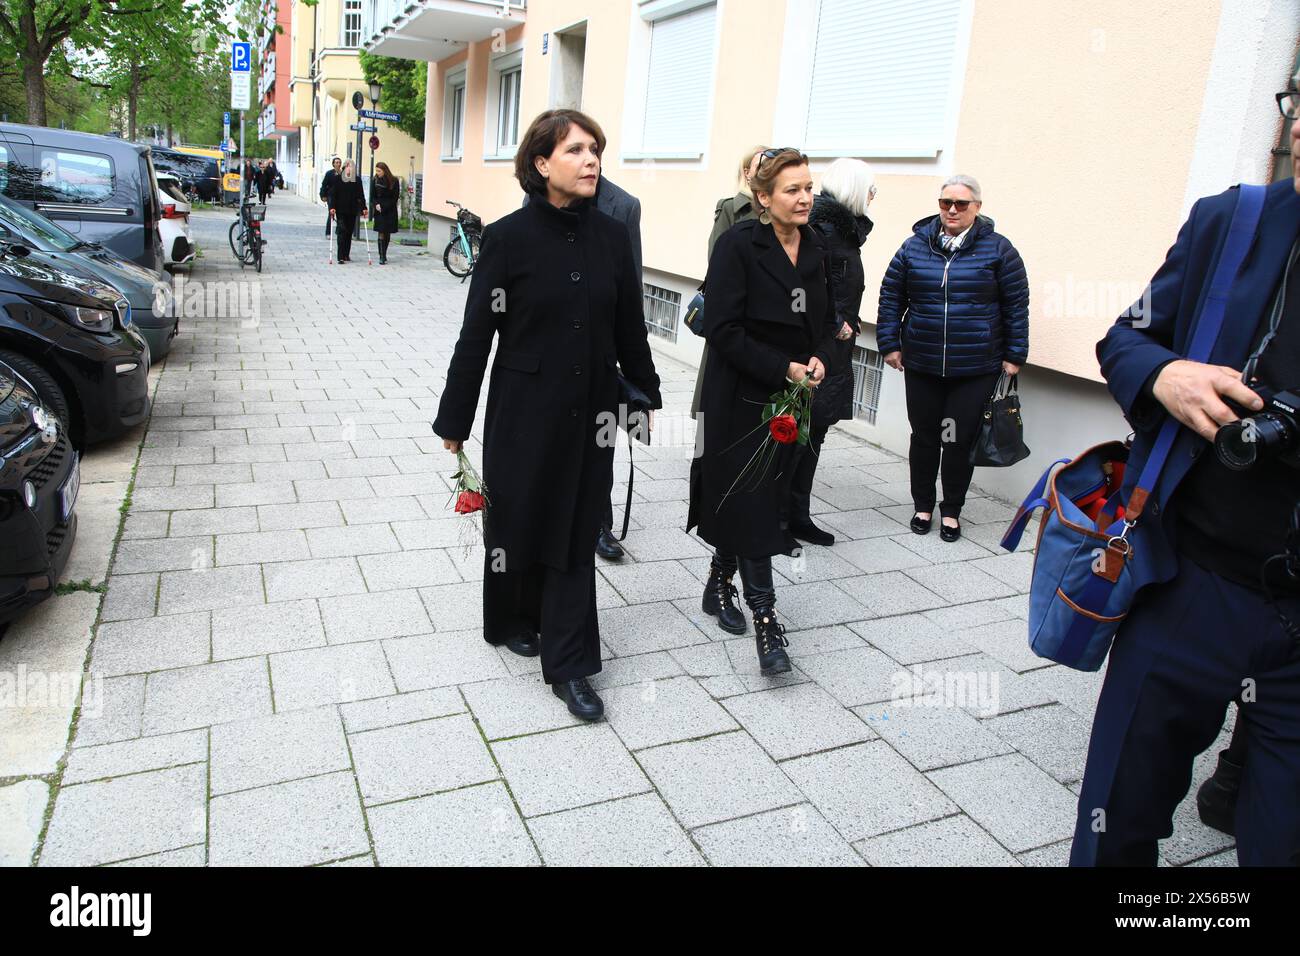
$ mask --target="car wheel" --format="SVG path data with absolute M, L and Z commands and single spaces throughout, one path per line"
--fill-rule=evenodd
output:
M 72 434 L 75 426 L 70 409 L 62 388 L 54 377 L 41 366 L 22 354 L 0 349 L 0 360 L 7 364 L 26 380 L 36 392 L 44 405 L 56 414 L 66 431 Z M 79 441 L 74 434 L 74 445 L 79 446 Z

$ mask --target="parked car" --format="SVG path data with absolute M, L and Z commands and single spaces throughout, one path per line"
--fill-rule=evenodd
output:
M 0 193 L 50 218 L 83 241 L 97 242 L 154 272 L 162 273 L 163 255 L 157 227 L 160 216 L 156 178 L 148 146 L 129 143 L 112 137 L 11 123 L 0 124 Z
M 189 220 L 191 205 L 184 193 L 180 179 L 172 175 L 159 173 L 157 177 L 161 212 L 159 231 L 164 254 L 164 266 L 168 269 L 191 262 L 195 254 Z
M 196 197 L 206 202 L 219 203 L 221 188 L 221 177 L 219 160 L 213 157 L 164 147 L 151 147 L 151 153 L 156 175 L 167 173 L 177 177 L 181 181 L 183 193 L 188 197 Z
M 85 278 L 98 279 L 116 289 L 130 304 L 133 323 L 150 346 L 151 363 L 161 359 L 169 352 L 172 340 L 179 330 L 173 296 L 157 294 L 164 279 L 96 243 L 83 242 L 39 214 L 0 195 L 0 240 L 13 239 L 46 255 L 66 270 Z
M 65 568 L 75 539 L 77 526 L 75 508 L 80 482 L 80 459 L 55 414 L 42 403 L 36 391 L 17 370 L 0 361 L 0 540 L 5 544 L 0 550 L 0 634 L 17 615 L 51 595 Z
M 0 360 L 18 372 L 68 429 L 71 442 L 76 450 L 114 437 L 145 420 L 150 410 L 147 378 L 150 365 L 149 346 L 133 325 L 129 302 L 106 284 L 70 273 L 46 255 L 16 242 L 0 242 Z
M 213 201 L 226 205 L 239 197 L 236 189 L 227 188 L 222 171 L 229 173 L 238 169 L 238 161 L 217 149 L 201 146 L 181 145 L 176 147 L 174 151 L 197 157 L 201 157 L 209 162 L 207 177 L 216 177 L 217 189 Z

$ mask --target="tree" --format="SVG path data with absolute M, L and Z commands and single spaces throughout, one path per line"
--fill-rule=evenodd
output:
M 424 138 L 426 99 L 427 64 L 421 61 L 404 60 L 371 54 L 361 50 L 360 59 L 364 77 L 367 82 L 377 81 L 382 84 L 381 110 L 401 114 L 401 121 L 393 125 L 422 143 Z
M 224 7 L 222 0 L 0 0 L 0 60 L 16 62 L 24 84 L 28 123 L 39 125 L 47 124 L 47 101 L 46 67 L 52 56 L 69 42 L 78 49 L 87 51 L 102 49 L 114 22 L 129 19 L 155 18 L 160 22 L 220 22 Z

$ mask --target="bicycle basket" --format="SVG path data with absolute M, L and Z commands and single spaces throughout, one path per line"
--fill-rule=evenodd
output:
M 247 208 L 247 218 L 249 222 L 261 222 L 265 220 L 266 204 L 249 204 Z
M 483 222 L 480 217 L 465 209 L 458 210 L 457 218 L 464 230 L 468 233 L 481 233 L 483 230 Z

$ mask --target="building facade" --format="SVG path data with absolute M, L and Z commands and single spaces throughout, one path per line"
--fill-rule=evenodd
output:
M 320 180 L 334 156 L 357 160 L 359 173 L 368 183 L 372 162 L 385 161 L 396 175 L 405 179 L 412 168 L 419 172 L 424 150 L 419 141 L 383 121 L 366 121 L 376 127 L 381 146 L 373 154 L 368 145 L 369 134 L 364 134 L 358 150 L 356 126 L 359 118 L 352 104 L 354 92 L 363 94 L 365 109 L 372 106 L 358 56 L 362 44 L 362 0 L 321 0 L 313 6 L 293 0 L 279 0 L 290 5 L 293 41 L 289 104 L 292 125 L 299 130 L 301 146 L 297 162 L 297 194 L 318 202 Z M 382 94 L 378 109 L 383 109 Z
M 258 137 L 276 142 L 274 159 L 288 189 L 295 188 L 298 171 L 300 131 L 291 121 L 290 98 L 290 67 L 292 60 L 292 16 L 289 0 L 265 0 L 262 10 L 263 28 L 259 57 L 260 71 L 258 83 Z
M 603 172 L 641 200 L 647 322 L 657 349 L 696 362 L 701 344 L 680 322 L 683 308 L 705 273 L 707 241 L 716 200 L 735 193 L 738 158 L 752 144 L 800 147 L 811 156 L 815 178 L 835 156 L 859 157 L 873 165 L 878 193 L 870 211 L 875 226 L 863 250 L 867 279 L 857 360 L 859 418 L 848 427 L 890 449 L 906 454 L 909 434 L 901 375 L 883 367 L 873 339 L 878 282 L 916 221 L 936 213 L 940 185 L 952 173 L 972 174 L 983 184 L 984 212 L 1023 254 L 1031 281 L 1030 359 L 1020 381 L 1032 458 L 1008 470 L 979 470 L 977 483 L 1017 500 L 1048 462 L 1129 431 L 1101 382 L 1093 347 L 1116 317 L 1138 299 L 1195 199 L 1241 181 L 1269 181 L 1282 122 L 1272 98 L 1295 70 L 1300 11 L 1291 0 L 1096 0 L 1085 5 L 1066 0 L 601 0 L 364 0 L 368 50 L 429 62 L 424 167 L 426 212 L 446 217 L 445 197 L 464 203 L 489 222 L 517 208 L 521 196 L 510 165 L 519 134 L 544 108 L 578 106 L 601 123 L 608 138 Z M 446 244 L 448 220 L 432 220 L 431 247 Z

